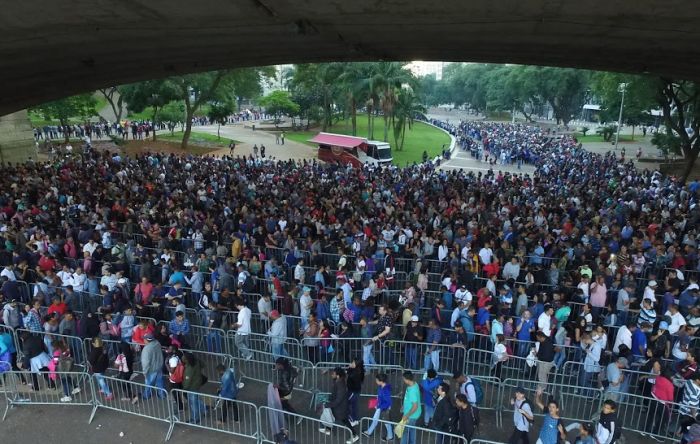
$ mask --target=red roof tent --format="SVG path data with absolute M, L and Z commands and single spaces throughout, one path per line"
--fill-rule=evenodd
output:
M 323 145 L 335 146 L 350 149 L 358 147 L 364 151 L 366 151 L 366 139 L 358 137 L 335 134 L 321 132 L 309 141 Z

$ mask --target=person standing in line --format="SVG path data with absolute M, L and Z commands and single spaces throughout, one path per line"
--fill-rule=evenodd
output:
M 553 362 L 555 353 L 552 339 L 543 332 L 539 330 L 536 335 L 536 338 L 539 343 L 539 348 L 537 352 L 537 371 L 539 384 L 538 385 L 538 390 L 544 391 L 546 389 L 549 374 L 554 364 Z
M 297 374 L 297 369 L 293 367 L 288 359 L 284 357 L 280 357 L 275 360 L 275 365 L 277 372 L 277 381 L 274 388 L 277 388 L 281 404 L 283 410 L 294 414 L 298 414 L 290 402 Z M 301 423 L 303 417 L 299 416 L 297 420 L 297 424 Z
M 167 360 L 168 382 L 169 390 L 176 389 L 183 389 L 184 371 L 185 370 L 184 365 L 177 353 L 173 353 Z M 181 392 L 175 392 L 174 397 L 179 411 L 184 410 L 183 395 Z
M 514 430 L 508 442 L 510 444 L 529 444 L 529 430 L 534 417 L 531 406 L 525 395 L 525 390 L 519 387 L 515 391 L 515 397 L 510 401 L 514 408 L 513 418 L 514 424 Z
M 333 381 L 332 391 L 328 403 L 324 403 L 324 408 L 330 408 L 335 419 L 335 423 L 346 427 L 350 429 L 352 434 L 351 438 L 345 444 L 351 444 L 359 440 L 359 436 L 355 431 L 349 420 L 349 407 L 346 374 L 345 370 L 339 367 L 335 367 L 331 372 L 331 377 Z M 319 432 L 327 435 L 331 435 L 331 429 L 323 425 L 319 428 Z
M 405 423 L 407 427 L 405 429 L 401 440 L 401 444 L 416 444 L 416 431 L 414 427 L 422 414 L 420 391 L 419 387 L 415 380 L 413 372 L 406 370 L 403 374 L 403 379 L 406 389 L 404 396 L 402 416 L 401 421 Z
M 272 310 L 270 313 L 270 319 L 272 319 L 272 323 L 268 331 L 268 335 L 270 338 L 272 350 L 273 358 L 284 357 L 289 356 L 284 346 L 287 339 L 287 320 L 285 316 L 280 314 L 278 310 Z

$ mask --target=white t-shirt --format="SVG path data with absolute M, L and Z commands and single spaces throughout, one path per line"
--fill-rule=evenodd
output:
M 5 276 L 10 281 L 15 281 L 16 279 L 16 277 L 13 271 L 6 269 L 8 268 L 3 268 L 1 272 L 0 271 L 0 276 Z
M 478 254 L 483 265 L 489 264 L 492 260 L 493 254 L 492 250 L 489 248 L 484 247 L 480 249 L 479 254 Z
M 473 298 L 472 294 L 466 289 L 462 289 L 460 288 L 456 290 L 455 294 L 455 298 L 457 302 L 463 301 L 467 301 L 467 305 L 470 305 Z
M 251 315 L 252 313 L 249 307 L 245 307 L 241 309 L 237 316 L 237 323 L 239 326 L 237 330 L 237 334 L 244 335 L 249 335 L 251 332 Z
M 311 312 L 311 308 L 312 302 L 310 295 L 306 293 L 301 296 L 299 301 L 300 309 L 300 317 L 303 319 L 307 319 Z
M 619 353 L 619 345 L 625 344 L 630 350 L 632 347 L 632 334 L 627 326 L 622 325 L 618 331 L 613 348 L 613 353 Z
M 547 315 L 546 313 L 542 313 L 539 317 L 537 322 L 538 328 L 541 331 L 548 337 L 550 337 L 551 333 L 551 316 Z
M 671 319 L 668 329 L 669 334 L 673 335 L 677 333 L 681 326 L 687 325 L 685 319 L 681 313 L 677 311 L 673 316 L 669 310 L 665 314 L 666 317 L 670 317 Z

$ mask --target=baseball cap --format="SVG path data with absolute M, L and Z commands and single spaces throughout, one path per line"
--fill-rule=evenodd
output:
M 659 329 L 667 330 L 669 326 L 667 322 L 665 321 L 661 321 L 659 325 Z
M 277 310 L 273 310 L 270 312 L 270 316 L 273 317 L 279 317 L 280 315 L 279 311 Z
M 654 280 L 652 280 L 648 282 L 648 286 L 653 287 L 658 285 L 656 281 Z
M 153 335 L 149 333 L 149 334 L 144 335 L 144 339 L 149 341 L 154 339 L 154 336 Z
M 175 367 L 178 365 L 179 361 L 179 359 L 175 356 L 171 356 L 168 361 L 168 365 L 171 367 Z
M 418 316 L 414 315 L 409 319 L 413 322 L 418 322 L 419 320 Z
M 526 394 L 526 392 L 524 388 L 520 386 L 515 389 L 515 393 Z

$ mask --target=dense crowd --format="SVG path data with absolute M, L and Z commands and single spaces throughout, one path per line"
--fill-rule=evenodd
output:
M 236 344 L 242 357 L 250 360 L 251 316 L 255 314 L 271 322 L 269 333 L 282 372 L 285 338 L 302 336 L 310 362 L 329 357 L 331 336 L 367 338 L 361 360 L 366 366 L 391 363 L 390 340 L 479 348 L 491 352 L 490 365 L 498 378 L 509 358 L 532 359 L 542 393 L 553 372 L 569 361 L 577 363 L 577 384 L 582 390 L 602 384 L 611 403 L 605 406 L 612 419 L 620 393 L 634 388 L 624 370 L 630 367 L 651 375 L 640 382 L 640 389 L 649 399 L 649 432 L 656 435 L 674 400 L 680 402 L 685 434 L 694 422 L 700 401 L 700 379 L 693 340 L 700 324 L 696 231 L 698 182 L 683 184 L 656 172 L 641 171 L 611 155 L 587 153 L 571 136 L 552 137 L 540 129 L 523 125 L 463 122 L 448 128 L 464 147 L 477 141 L 487 153 L 510 162 L 522 159 L 535 164 L 535 174 L 446 172 L 425 164 L 404 168 L 370 166 L 355 168 L 304 161 L 275 162 L 259 158 L 203 157 L 148 154 L 130 158 L 97 151 L 71 159 L 1 168 L 0 216 L 3 322 L 8 326 L 132 342 L 157 340 L 162 345 L 186 345 L 189 331 L 188 307 L 206 311 L 206 326 L 221 328 L 228 310 L 237 318 L 225 326 L 237 330 Z M 479 401 L 473 382 L 460 372 L 464 365 L 443 369 L 437 348 L 431 348 L 422 369 L 455 373 L 457 423 L 438 426 L 471 438 Z M 427 413 L 450 389 L 438 383 L 427 388 L 408 371 L 402 421 L 414 426 L 425 408 L 426 423 L 435 424 Z M 555 402 L 545 403 L 537 393 L 546 415 L 540 438 L 544 444 L 555 443 L 560 426 Z M 512 402 L 520 404 L 513 441 L 525 439 L 531 423 L 519 393 Z M 172 320 L 169 331 L 143 333 L 148 325 L 135 326 L 134 315 Z M 357 413 L 337 409 L 349 399 L 338 393 L 331 402 L 337 422 L 356 427 Z M 599 442 L 614 443 L 616 427 L 602 420 L 590 432 Z M 81 296 L 99 297 L 99 309 L 92 313 L 77 313 Z M 403 366 L 408 370 L 422 368 L 408 346 Z M 399 287 L 400 264 L 407 264 L 414 279 Z M 378 377 L 379 395 L 375 418 L 382 418 L 382 380 Z M 17 281 L 29 282 L 34 294 L 25 295 Z M 293 316 L 300 318 L 300 333 L 289 327 Z M 339 351 L 333 357 L 346 364 L 352 357 Z M 32 370 L 41 370 L 48 362 L 31 362 Z M 440 274 L 437 283 L 430 275 L 435 266 Z M 249 294 L 260 292 L 260 300 L 249 300 Z M 46 343 L 49 358 L 57 352 Z M 415 442 L 410 431 L 403 442 Z M 345 381 L 344 370 L 333 374 Z

